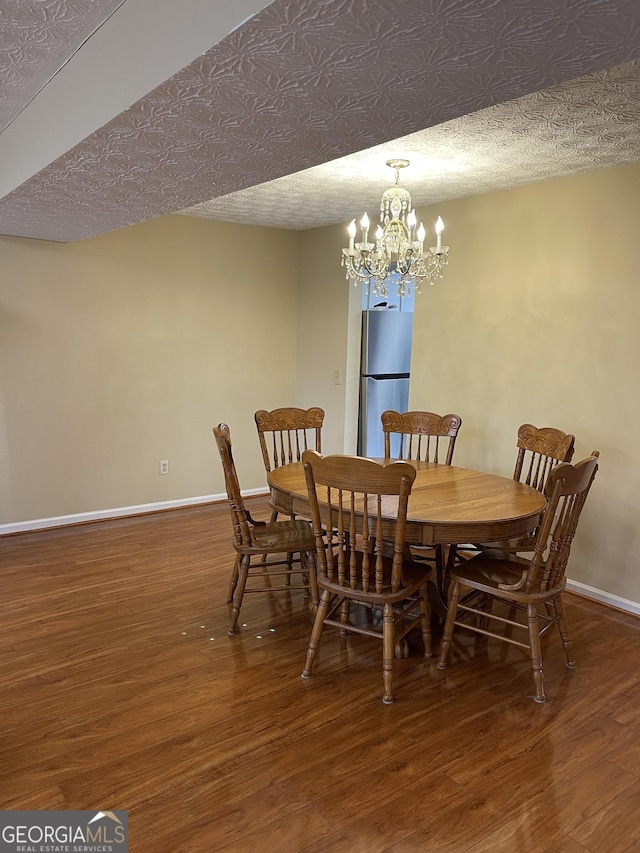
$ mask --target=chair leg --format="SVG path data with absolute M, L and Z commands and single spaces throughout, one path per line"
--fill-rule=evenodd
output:
M 299 554 L 299 558 L 302 582 L 305 587 L 303 594 L 303 598 L 307 599 L 311 597 L 310 578 L 308 567 L 309 562 L 308 559 L 308 552 L 301 552 Z M 290 574 L 286 577 L 285 586 L 287 581 L 290 581 Z M 288 569 L 291 570 L 291 565 L 288 563 Z M 288 561 L 291 557 L 291 554 L 288 555 Z
M 444 549 L 442 545 L 439 544 L 435 546 L 436 580 L 436 586 L 441 599 L 446 600 L 444 593 L 445 575 L 445 566 Z
M 395 643 L 394 634 L 394 620 L 393 605 L 385 602 L 383 612 L 383 668 L 384 694 L 381 701 L 385 704 L 392 704 L 394 700 L 393 697 L 393 678 L 394 656 Z
M 565 607 L 561 595 L 552 601 L 556 615 L 559 617 L 557 623 L 563 646 L 567 660 L 566 665 L 568 669 L 576 669 L 576 663 L 573 654 L 573 647 L 571 639 Z
M 317 609 L 319 601 L 319 593 L 317 581 L 317 573 L 315 555 L 314 551 L 305 552 L 305 562 L 308 568 L 308 576 L 310 588 L 311 602 L 312 611 L 313 610 Z
M 293 570 L 293 564 L 294 560 L 292 551 L 287 554 L 287 567 L 289 574 L 285 575 L 284 582 L 284 586 L 291 586 L 291 573 Z M 278 511 L 274 510 L 275 517 L 272 514 L 272 520 L 275 520 Z M 295 519 L 295 516 L 293 513 L 290 516 L 291 521 Z M 300 554 L 300 558 L 302 562 L 302 554 Z
M 531 664 L 535 687 L 535 692 L 534 701 L 538 703 L 544 703 L 546 698 L 544 692 L 542 656 L 539 629 L 539 620 L 537 610 L 535 604 L 527 604 L 527 618 L 529 630 L 529 636 L 531 660 Z
M 508 615 L 507 617 L 510 622 L 515 622 L 517 617 L 517 607 L 512 604 L 509 609 Z M 509 625 L 505 627 L 505 635 L 511 637 L 512 637 L 513 633 L 513 625 Z
M 305 667 L 301 675 L 302 678 L 307 679 L 311 678 L 313 666 L 321 639 L 324 625 L 324 620 L 326 616 L 331 598 L 331 594 L 328 590 L 324 590 L 321 596 L 316 612 L 314 623 L 312 630 L 307 654 Z
M 431 624 L 431 614 L 429 602 L 427 585 L 426 582 L 423 588 L 420 592 L 421 598 L 420 606 L 422 614 L 421 627 L 424 646 L 424 658 L 431 658 L 433 655 L 432 649 Z
M 317 582 L 315 555 L 314 550 L 299 552 L 302 579 L 305 588 L 303 595 L 305 599 L 311 598 L 311 608 L 314 612 L 318 604 L 319 596 Z
M 478 627 L 484 630 L 488 630 L 489 624 L 488 614 L 492 613 L 493 597 L 487 594 L 483 594 L 477 608 L 483 611 L 482 612 L 487 614 L 478 618 Z M 478 635 L 481 637 L 484 635 Z
M 447 666 L 447 659 L 453 635 L 455 619 L 456 619 L 458 602 L 460 597 L 461 585 L 456 580 L 450 588 L 449 593 L 446 619 L 443 633 L 440 658 L 437 665 L 437 669 L 444 670 Z
M 345 597 L 342 602 L 340 609 L 340 620 L 343 626 L 349 623 L 350 606 L 350 600 Z M 339 632 L 339 636 L 344 639 L 347 635 L 347 629 L 341 628 Z
M 456 562 L 459 562 L 458 558 L 457 545 L 453 544 L 448 546 L 447 559 L 444 568 L 443 591 L 445 600 L 447 599 L 450 583 L 451 571 L 455 568 Z
M 236 628 L 248 576 L 250 561 L 249 555 L 244 555 L 237 565 L 238 567 L 238 577 L 237 582 L 233 596 L 230 618 L 230 626 L 228 632 L 229 636 L 236 634 Z
M 226 601 L 229 605 L 233 600 L 234 593 L 237 585 L 239 571 L 240 555 L 236 553 L 236 556 L 232 573 L 228 595 Z

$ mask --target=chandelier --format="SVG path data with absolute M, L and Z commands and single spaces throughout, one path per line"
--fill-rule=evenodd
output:
M 388 283 L 397 281 L 397 291 L 400 298 L 410 294 L 413 286 L 419 294 L 424 278 L 432 285 L 443 275 L 443 268 L 447 265 L 449 247 L 441 245 L 441 236 L 445 225 L 439 216 L 435 225 L 436 245 L 425 250 L 424 243 L 426 232 L 422 222 L 416 230 L 417 223 L 409 192 L 399 186 L 400 170 L 408 166 L 410 161 L 403 159 L 387 160 L 387 165 L 395 170 L 395 185 L 383 193 L 380 208 L 380 224 L 377 228 L 374 242 L 369 242 L 369 220 L 366 212 L 361 220 L 361 242 L 355 242 L 356 230 L 355 218 L 348 227 L 349 247 L 342 250 L 342 265 L 346 267 L 346 279 L 365 282 L 368 294 L 370 282 L 375 296 L 388 297 Z

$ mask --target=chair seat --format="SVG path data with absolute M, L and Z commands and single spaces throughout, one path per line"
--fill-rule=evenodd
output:
M 460 570 L 456 569 L 451 576 L 452 580 L 490 594 L 495 593 L 501 598 L 515 602 L 543 602 L 552 599 L 560 594 L 565 587 L 565 582 L 547 589 L 534 592 L 525 592 L 524 589 L 514 590 L 502 589 L 499 585 L 513 585 L 519 582 L 529 563 L 527 559 L 521 559 L 513 555 L 505 555 L 501 556 L 499 552 L 493 552 L 493 555 L 482 554 L 467 561 Z
M 451 580 L 457 580 L 464 585 L 468 583 L 496 590 L 501 583 L 511 585 L 518 582 L 522 575 L 522 571 L 528 567 L 529 561 L 510 555 L 502 554 L 498 549 L 490 551 L 484 551 L 466 561 L 452 571 Z
M 536 541 L 535 536 L 523 536 L 521 537 L 503 541 L 496 541 L 474 546 L 478 551 L 497 551 L 505 553 L 529 553 L 535 550 Z
M 252 528 L 251 534 L 255 547 L 268 549 L 272 552 L 282 545 L 282 551 L 290 551 L 294 545 L 296 550 L 312 550 L 316 547 L 313 532 L 309 522 L 302 519 L 269 523 Z
M 347 583 L 341 585 L 336 581 L 330 581 L 326 575 L 318 573 L 318 584 L 320 588 L 329 590 L 332 594 L 357 599 L 364 602 L 400 601 L 410 596 L 424 584 L 431 571 L 430 567 L 406 560 L 402 563 L 402 583 L 398 590 L 393 594 L 391 585 L 392 561 L 390 557 L 383 557 L 383 584 L 380 592 L 376 592 L 374 577 L 374 558 L 370 554 L 369 581 L 370 585 L 369 590 L 365 593 L 362 588 L 362 562 L 364 554 L 360 550 L 356 554 L 356 590 Z

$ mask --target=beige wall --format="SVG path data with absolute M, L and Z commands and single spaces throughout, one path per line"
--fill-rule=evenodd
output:
M 572 579 L 619 597 L 640 603 L 638 508 L 640 500 L 640 396 L 637 389 L 640 366 L 640 250 L 640 164 L 438 205 L 418 212 L 431 229 L 438 212 L 444 218 L 452 257 L 444 279 L 432 288 L 426 285 L 416 302 L 410 407 L 460 413 L 464 421 L 456 451 L 456 463 L 511 476 L 515 459 L 515 435 L 521 422 L 556 426 L 576 435 L 576 460 L 599 448 L 602 464 L 583 516 L 568 572 Z M 319 366 L 311 367 L 311 328 L 318 342 L 326 332 L 333 341 L 331 305 L 344 312 L 347 304 L 339 261 L 345 231 L 337 228 L 306 235 L 300 269 L 312 260 L 317 267 L 314 280 L 301 278 L 300 305 L 313 301 L 315 316 L 305 318 L 307 341 L 299 340 L 298 390 Z M 304 291 L 323 282 L 328 299 Z M 304 362 L 300 354 L 305 345 L 309 351 Z
M 349 287 L 340 264 L 341 241 L 344 236 L 344 227 L 327 227 L 304 232 L 300 236 L 300 272 L 297 359 L 296 405 L 303 407 L 318 405 L 325 409 L 326 415 L 323 430 L 323 453 L 355 452 L 357 415 L 359 362 L 354 357 L 353 339 L 359 329 L 361 305 Z M 334 372 L 340 370 L 340 385 L 334 383 Z
M 72 245 L 0 237 L 0 524 L 222 493 L 223 484 L 210 430 L 220 419 L 230 422 L 244 489 L 265 486 L 252 417 L 256 408 L 291 404 L 322 406 L 327 410 L 324 450 L 354 452 L 357 405 L 358 292 L 347 285 L 338 262 L 346 231 L 342 225 L 298 234 L 262 228 L 249 228 L 172 216 Z M 640 166 L 630 166 L 444 204 L 419 212 L 427 222 L 442 213 L 452 259 L 444 279 L 417 299 L 410 406 L 461 413 L 464 422 L 455 458 L 457 463 L 511 476 L 517 427 L 524 422 L 558 426 L 577 435 L 577 459 L 598 448 L 602 455 L 601 468 L 581 524 L 569 571 L 574 581 L 640 603 L 640 574 L 636 569 L 640 450 L 636 450 L 640 421 L 637 381 L 640 366 L 639 305 Z M 170 459 L 170 476 L 158 476 L 159 459 Z M 252 252 L 242 250 L 239 240 L 249 234 Z M 332 383 L 335 368 L 341 371 L 342 385 Z
M 210 428 L 223 419 L 230 424 L 243 488 L 250 489 L 266 485 L 252 416 L 256 408 L 290 404 L 295 394 L 298 234 L 271 229 L 235 226 L 173 215 L 75 244 L 59 244 L 0 236 L 0 524 L 223 493 L 224 485 Z M 169 459 L 170 474 L 159 476 L 159 460 Z

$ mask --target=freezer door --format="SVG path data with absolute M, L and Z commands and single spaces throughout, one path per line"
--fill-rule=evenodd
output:
M 381 414 L 389 408 L 403 413 L 408 410 L 409 388 L 409 378 L 379 379 L 364 376 L 362 380 L 358 455 L 376 458 L 384 456 L 384 442 L 381 421 Z M 400 436 L 392 436 L 391 445 L 391 457 L 398 457 Z
M 361 374 L 366 375 L 393 374 L 408 374 L 410 370 L 413 321 L 413 314 L 395 311 L 374 310 L 363 312 L 362 351 Z

